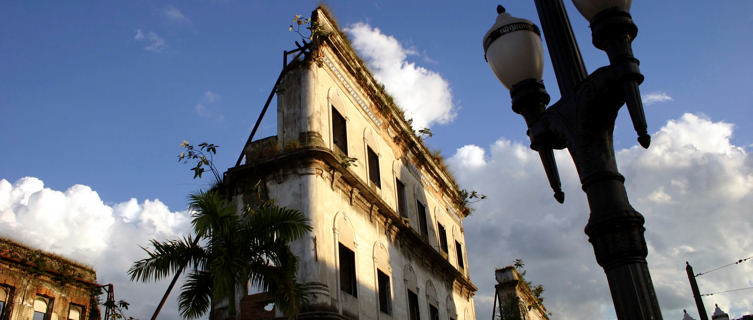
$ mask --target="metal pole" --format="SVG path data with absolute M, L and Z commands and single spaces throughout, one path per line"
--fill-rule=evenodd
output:
M 563 4 L 561 0 L 534 0 L 540 20 L 552 63 L 558 83 L 561 96 L 569 95 L 574 90 L 575 86 L 587 77 L 587 72 L 578 47 L 573 34 L 570 22 Z
M 694 272 L 691 265 L 686 261 L 686 270 L 695 302 L 699 313 L 700 320 L 709 320 L 699 291 Z

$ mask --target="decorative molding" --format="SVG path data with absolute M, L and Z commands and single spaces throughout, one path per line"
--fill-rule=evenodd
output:
M 382 127 L 382 122 L 373 112 L 369 106 L 357 93 L 346 79 L 340 71 L 326 55 L 322 57 L 329 68 L 341 82 L 348 92 L 362 109 L 367 113 L 374 123 L 376 123 L 378 127 Z

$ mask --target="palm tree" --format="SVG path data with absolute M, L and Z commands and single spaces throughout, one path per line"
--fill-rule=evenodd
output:
M 192 224 L 195 234 L 182 239 L 162 242 L 151 240 L 151 249 L 144 248 L 148 257 L 135 262 L 128 272 L 132 280 L 145 282 L 162 279 L 186 269 L 190 270 L 179 297 L 179 310 L 182 317 L 194 319 L 205 314 L 212 307 L 212 302 L 228 301 L 227 314 L 232 318 L 237 314 L 236 296 L 239 291 L 245 292 L 246 283 L 263 289 L 275 303 L 278 308 L 290 317 L 294 316 L 307 301 L 307 287 L 296 282 L 297 259 L 289 247 L 289 243 L 303 236 L 311 230 L 307 219 L 300 211 L 277 206 L 265 201 L 247 207 L 238 215 L 235 208 L 215 190 L 190 195 L 190 207 L 193 212 Z

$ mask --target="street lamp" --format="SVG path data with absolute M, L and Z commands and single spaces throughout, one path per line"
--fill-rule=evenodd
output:
M 572 0 L 579 11 L 591 22 L 593 45 L 606 52 L 611 65 L 599 68 L 588 76 L 575 40 L 562 0 L 534 0 L 552 61 L 562 98 L 547 108 L 549 97 L 542 82 L 543 56 L 539 28 L 529 21 L 510 16 L 501 5 L 497 7 L 498 16 L 495 24 L 484 37 L 485 57 L 496 76 L 510 90 L 513 111 L 522 115 L 526 122 L 532 149 L 538 151 L 556 198 L 561 192 L 552 150 L 567 148 L 573 159 L 589 203 L 590 215 L 585 231 L 594 249 L 596 259 L 606 274 L 618 319 L 662 319 L 646 260 L 647 248 L 644 236 L 644 218 L 629 203 L 624 184 L 624 177 L 617 171 L 612 138 L 615 120 L 619 109 L 623 104 L 627 105 L 640 144 L 646 149 L 650 143 L 638 85 L 643 79 L 630 45 L 638 31 L 629 13 L 631 0 Z

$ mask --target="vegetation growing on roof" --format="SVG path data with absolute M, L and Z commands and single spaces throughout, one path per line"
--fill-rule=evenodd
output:
M 415 155 L 420 165 L 430 168 L 434 166 L 438 167 L 443 173 L 450 188 L 455 191 L 455 201 L 460 211 L 467 215 L 470 211 L 454 177 L 444 163 L 441 156 L 437 154 L 432 154 L 412 127 L 412 119 L 407 119 L 403 110 L 397 106 L 393 97 L 386 92 L 383 84 L 376 80 L 364 61 L 357 55 L 348 36 L 342 32 L 330 9 L 322 3 L 312 14 L 312 18 L 308 20 L 312 26 L 316 27 L 317 32 L 312 32 L 312 52 L 318 52 L 320 45 L 327 40 L 334 43 L 331 34 L 336 33 L 342 41 L 337 42 L 345 46 L 349 54 L 342 58 L 350 59 L 351 64 L 356 66 L 357 70 L 352 70 L 346 63 L 349 72 L 365 92 L 370 100 L 382 102 L 376 104 L 378 109 L 393 115 L 397 119 L 396 127 L 402 129 L 399 135 L 403 136 L 401 140 L 410 147 L 414 146 L 421 151 Z M 333 26 L 333 30 L 325 32 L 318 16 L 319 10 L 323 13 Z M 425 136 L 431 136 L 431 131 L 424 129 L 418 131 Z M 445 180 L 438 176 L 434 176 L 440 180 Z

